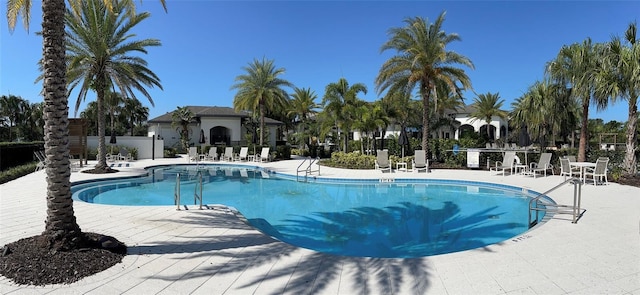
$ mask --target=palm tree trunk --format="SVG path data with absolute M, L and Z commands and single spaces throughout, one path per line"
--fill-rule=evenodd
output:
M 429 121 L 429 114 L 430 108 L 429 110 L 430 91 L 429 93 L 430 88 L 427 87 L 425 82 L 420 86 L 422 87 L 421 91 L 422 95 L 423 109 L 423 129 L 422 140 L 421 145 L 428 158 L 430 153 L 429 150 L 429 134 L 430 130 Z
M 96 170 L 101 171 L 106 171 L 108 167 L 107 168 L 106 157 L 105 129 L 106 120 L 104 110 L 104 87 L 98 86 L 96 87 L 97 99 L 97 104 L 98 126 L 98 153 L 97 158 L 98 162 L 95 167 Z
M 586 147 L 588 142 L 587 139 L 588 116 L 589 104 L 588 98 L 584 99 L 585 100 L 582 105 L 583 106 L 581 130 L 580 133 L 580 139 L 579 144 L 578 157 L 577 161 L 581 162 L 586 160 Z
M 626 139 L 627 139 L 626 146 L 626 151 L 623 164 L 626 174 L 631 175 L 635 175 L 637 172 L 637 166 L 636 168 L 637 159 L 635 154 L 636 150 L 637 134 L 637 121 L 638 117 L 637 110 L 637 98 L 633 99 L 629 99 L 628 118 L 627 130 Z
M 264 112 L 265 114 L 265 105 L 262 103 L 260 103 L 260 145 L 263 146 L 264 140 L 264 133 L 265 117 Z
M 44 108 L 43 110 L 45 121 L 44 131 L 46 163 L 47 195 L 47 217 L 45 223 L 45 229 L 42 234 L 51 249 L 69 249 L 78 244 L 81 232 L 74 215 L 73 205 L 70 188 L 70 175 L 68 121 L 68 105 L 65 74 L 66 73 L 64 35 L 65 0 L 43 0 L 42 4 L 43 14 L 42 30 L 43 42 L 43 72 L 44 76 L 43 83 Z

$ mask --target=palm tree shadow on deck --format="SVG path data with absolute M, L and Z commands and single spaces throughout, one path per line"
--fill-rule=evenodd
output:
M 515 225 L 511 223 L 484 224 L 487 219 L 494 219 L 502 213 L 493 213 L 495 208 L 486 209 L 465 217 L 459 216 L 460 208 L 452 203 L 446 203 L 441 209 L 433 209 L 408 203 L 400 203 L 383 209 L 368 207 L 356 208 L 342 212 L 318 212 L 313 217 L 296 216 L 282 224 L 273 226 L 263 220 L 251 218 L 250 223 L 266 234 L 258 233 L 235 216 L 198 211 L 186 218 L 176 221 L 191 226 L 231 227 L 235 229 L 232 233 L 212 236 L 192 236 L 189 242 L 162 242 L 156 245 L 131 247 L 130 254 L 155 254 L 192 253 L 198 257 L 216 262 L 173 276 L 154 276 L 149 278 L 173 281 L 191 278 L 206 277 L 262 269 L 262 265 L 274 265 L 272 269 L 251 276 L 252 280 L 233 286 L 237 288 L 256 288 L 264 282 L 283 282 L 282 286 L 272 290 L 273 294 L 289 293 L 294 294 L 314 294 L 321 293 L 336 280 L 340 280 L 341 284 L 350 283 L 352 289 L 364 294 L 379 290 L 385 294 L 398 293 L 401 287 L 411 288 L 410 293 L 425 293 L 429 287 L 430 268 L 427 257 L 403 258 L 353 257 L 314 252 L 309 255 L 300 254 L 301 249 L 275 239 L 287 240 L 294 245 L 306 246 L 310 243 L 322 243 L 328 233 L 334 240 L 360 245 L 361 252 L 372 244 L 390 257 L 397 251 L 425 250 L 421 242 L 435 242 L 431 247 L 443 253 L 452 245 L 444 240 L 466 239 L 467 250 L 485 245 L 480 240 L 466 237 L 468 231 L 481 231 L 484 236 L 491 235 L 501 237 L 504 231 Z M 373 237 L 383 238 L 385 234 L 389 238 L 380 244 Z M 362 226 L 362 220 L 369 221 L 369 226 Z M 314 238 L 309 233 L 326 235 Z M 439 232 L 435 236 L 428 232 Z

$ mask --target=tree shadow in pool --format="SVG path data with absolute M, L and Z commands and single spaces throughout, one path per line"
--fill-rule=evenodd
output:
M 290 244 L 323 252 L 346 256 L 392 258 L 406 258 L 421 257 L 472 249 L 503 241 L 515 235 L 511 229 L 525 225 L 508 222 L 500 222 L 500 217 L 503 213 L 496 212 L 497 206 L 479 211 L 467 216 L 461 216 L 459 207 L 451 202 L 445 202 L 442 208 L 433 209 L 408 202 L 404 202 L 385 208 L 361 207 L 342 212 L 316 212 L 314 217 L 296 216 L 274 226 L 262 219 L 249 219 L 252 225 L 267 234 Z

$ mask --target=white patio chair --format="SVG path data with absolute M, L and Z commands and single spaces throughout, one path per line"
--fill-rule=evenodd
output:
M 581 177 L 581 173 L 580 171 L 576 169 L 572 169 L 571 165 L 570 164 L 570 160 L 566 157 L 560 159 L 561 167 L 561 169 L 560 176 L 564 176 L 564 180 L 566 180 L 567 176 L 570 177 L 576 176 Z
M 584 176 L 585 182 L 589 175 L 593 181 L 593 185 L 597 185 L 599 180 L 602 184 L 602 180 L 604 180 L 604 184 L 608 184 L 607 171 L 607 166 L 610 159 L 605 157 L 601 157 L 596 160 L 596 165 L 594 168 L 588 167 L 585 168 Z
M 535 178 L 537 176 L 537 172 L 545 173 L 544 174 L 545 178 L 547 175 L 547 170 L 550 170 L 553 175 L 555 175 L 553 170 L 553 166 L 551 164 L 551 160 L 552 154 L 550 153 L 542 153 L 538 162 L 534 162 L 530 163 L 530 169 L 529 171 L 531 175 Z
M 375 170 L 379 170 L 382 172 L 387 171 L 391 172 L 391 165 L 389 160 L 388 151 L 389 150 L 378 150 L 375 162 Z
M 234 161 L 246 161 L 248 157 L 248 147 L 241 147 L 239 154 L 236 157 L 235 155 Z
M 220 160 L 227 161 L 233 161 L 234 157 L 233 151 L 233 147 L 226 147 L 225 150 L 225 152 L 221 155 Z
M 417 150 L 416 149 L 414 158 L 412 161 L 412 167 L 413 171 L 418 172 L 422 170 L 426 172 L 428 172 L 428 166 L 429 164 L 427 159 L 426 158 L 426 152 L 423 150 Z
M 269 151 L 270 153 L 270 148 L 268 147 L 263 147 L 261 151 L 260 157 L 259 161 L 262 162 L 267 162 L 270 160 L 270 156 Z
M 510 170 L 510 174 L 513 174 L 515 167 L 515 162 L 516 152 L 514 151 L 508 151 L 504 153 L 504 156 L 502 161 L 496 161 L 496 163 L 495 167 L 491 167 L 489 171 L 502 171 L 502 175 L 505 176 L 505 174 L 506 170 Z
M 200 160 L 203 161 L 214 161 L 217 159 L 217 155 L 218 156 L 216 151 L 217 151 L 216 147 L 211 147 L 208 152 L 209 153 L 204 154 L 200 154 Z
M 188 153 L 188 157 L 189 161 L 199 162 L 199 156 L 197 151 L 197 147 L 189 147 Z

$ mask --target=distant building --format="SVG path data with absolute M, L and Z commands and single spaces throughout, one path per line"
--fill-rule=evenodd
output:
M 251 117 L 250 113 L 244 112 L 237 112 L 232 108 L 228 107 L 190 106 L 186 106 L 194 115 L 194 120 L 190 127 L 190 140 L 191 145 L 224 145 L 228 146 L 237 145 L 243 145 L 247 144 L 245 134 L 249 133 L 252 129 L 248 127 Z M 173 111 L 147 121 L 149 125 L 149 133 L 163 138 L 166 147 L 175 147 L 179 145 L 180 137 L 177 130 L 180 126 L 172 127 L 172 117 Z M 265 134 L 265 144 L 275 147 L 279 128 L 284 123 L 270 118 L 265 118 L 265 124 L 267 131 Z M 256 142 L 259 143 L 259 132 L 256 138 Z
M 508 121 L 495 116 L 492 119 L 491 123 L 488 126 L 485 120 L 472 118 L 471 115 L 475 110 L 475 105 L 467 105 L 459 109 L 446 111 L 444 115 L 451 119 L 451 124 L 447 126 L 436 127 L 432 126 L 431 134 L 432 138 L 438 138 L 449 139 L 447 138 L 459 139 L 464 132 L 474 132 L 483 135 L 487 133 L 489 127 L 490 139 L 498 139 L 507 136 L 508 128 Z M 385 137 L 394 136 L 399 136 L 401 127 L 399 123 L 389 125 L 385 133 Z M 420 128 L 412 127 L 407 130 L 410 134 L 415 134 L 421 132 Z M 355 131 L 352 139 L 359 140 L 363 137 L 359 132 Z M 380 133 L 376 132 L 376 138 L 380 139 Z

